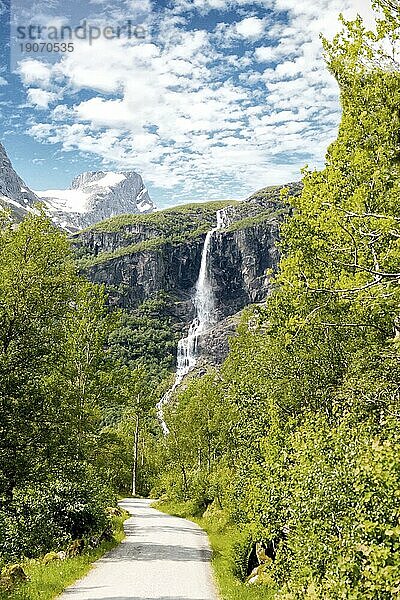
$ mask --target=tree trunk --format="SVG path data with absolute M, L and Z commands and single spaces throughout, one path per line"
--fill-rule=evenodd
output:
M 137 413 L 136 418 L 135 434 L 134 449 L 134 459 L 132 471 L 132 495 L 135 496 L 137 492 L 137 473 L 138 457 L 139 435 L 139 416 Z
M 145 449 L 145 437 L 142 437 L 142 450 L 141 461 L 141 465 L 142 469 L 144 467 Z
M 188 485 L 186 472 L 185 467 L 182 463 L 181 468 L 182 473 L 183 477 L 184 491 L 185 500 L 188 499 Z

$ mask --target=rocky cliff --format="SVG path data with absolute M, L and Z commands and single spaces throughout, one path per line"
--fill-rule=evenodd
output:
M 69 189 L 63 190 L 32 191 L 19 176 L 14 169 L 3 145 L 0 142 L 0 205 L 10 211 L 13 220 L 19 222 L 29 213 L 37 212 L 36 205 L 40 203 L 44 208 L 55 224 L 71 233 L 113 216 L 127 213 L 132 214 L 141 214 L 153 212 L 156 208 L 152 201 L 140 175 L 134 171 L 114 172 L 107 171 L 87 172 L 80 175 L 73 180 Z
M 205 338 L 199 346 L 205 355 L 208 347 L 218 363 L 227 351 L 226 334 L 232 333 L 232 316 L 249 304 L 261 302 L 266 298 L 270 290 L 270 274 L 276 271 L 279 260 L 277 245 L 280 224 L 287 214 L 287 208 L 280 202 L 280 188 L 267 188 L 243 202 L 223 203 L 214 202 L 173 208 L 150 215 L 124 217 L 108 220 L 74 236 L 74 244 L 81 268 L 93 282 L 104 284 L 109 294 L 110 305 L 131 310 L 137 309 L 143 301 L 153 298 L 160 292 L 168 293 L 169 302 L 168 311 L 181 331 L 185 331 L 194 317 L 193 295 L 200 268 L 202 253 L 206 232 L 216 226 L 216 211 L 223 207 L 228 217 L 228 226 L 214 233 L 210 246 L 208 260 L 212 286 L 214 292 L 217 329 L 210 332 L 212 338 L 218 336 L 220 340 L 219 348 L 226 348 L 218 353 Z M 294 184 L 289 191 L 294 194 L 299 193 L 300 187 Z
M 34 205 L 40 201 L 36 194 L 30 190 L 16 172 L 11 163 L 2 144 L 0 142 L 0 204 L 11 212 L 15 220 L 19 221 L 30 212 L 34 212 Z

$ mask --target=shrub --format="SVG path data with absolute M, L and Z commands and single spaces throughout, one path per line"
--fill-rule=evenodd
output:
M 103 532 L 107 527 L 109 521 L 104 509 L 112 502 L 110 494 L 100 483 L 93 478 L 88 477 L 86 481 L 72 482 L 65 480 L 59 479 L 42 484 L 15 490 L 12 502 L 3 509 L 0 516 L 0 543 L 1 547 L 0 556 L 3 560 L 14 560 L 23 557 L 33 558 L 41 555 L 51 550 L 65 547 L 72 540 Z

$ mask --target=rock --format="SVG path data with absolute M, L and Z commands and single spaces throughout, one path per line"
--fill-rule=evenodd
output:
M 73 240 L 77 255 L 81 260 L 82 270 L 92 282 L 105 285 L 110 307 L 133 311 L 145 301 L 156 297 L 161 291 L 171 299 L 165 315 L 171 318 L 175 330 L 185 335 L 195 316 L 193 300 L 206 235 L 204 226 L 211 228 L 216 227 L 216 211 L 190 205 L 184 210 L 170 209 L 161 213 L 158 219 L 136 218 L 119 223 L 104 223 L 74 236 Z M 235 333 L 241 310 L 251 304 L 263 303 L 272 290 L 271 277 L 277 270 L 280 257 L 278 246 L 280 226 L 290 210 L 280 202 L 279 188 L 267 188 L 245 201 L 224 208 L 229 225 L 214 232 L 211 239 L 207 258 L 210 284 L 213 290 L 216 326 L 209 329 L 199 341 L 200 366 L 203 358 L 206 364 L 220 365 L 229 351 L 228 339 Z M 299 184 L 290 184 L 291 193 L 299 194 Z M 171 220 L 179 224 L 172 232 Z M 151 248 L 151 240 L 158 242 Z
M 72 557 L 80 555 L 83 551 L 85 544 L 83 539 L 78 539 L 73 541 L 70 545 L 67 550 L 67 555 L 68 557 Z
M 272 557 L 268 555 L 268 548 L 261 542 L 257 542 L 256 545 L 256 554 L 260 565 L 269 562 L 271 562 L 272 558 Z
M 16 585 L 23 582 L 29 580 L 24 570 L 20 564 L 12 564 L 4 567 L 1 573 L 0 582 L 0 587 L 6 590 L 10 590 Z
M 217 311 L 219 320 L 237 312 L 249 304 L 260 302 L 267 297 L 271 289 L 269 270 L 275 273 L 279 260 L 279 252 L 276 245 L 279 240 L 279 221 L 273 220 L 265 222 L 256 223 L 234 231 L 218 232 L 213 238 L 210 250 L 210 267 Z
M 290 533 L 290 529 L 288 525 L 285 525 L 277 536 L 268 542 L 260 541 L 253 543 L 247 561 L 247 575 L 246 582 L 250 584 L 255 583 L 268 583 L 272 582 L 270 571 L 270 568 L 276 557 L 277 550 L 279 545 L 280 544 L 287 540 Z
M 122 511 L 120 507 L 107 507 L 105 510 L 108 515 L 111 516 L 120 516 L 122 515 Z
M 11 580 L 15 582 L 20 581 L 26 581 L 28 578 L 21 565 L 17 564 L 14 564 L 9 566 L 5 568 L 5 570 L 3 574 L 11 578 Z
M 257 542 L 253 545 L 249 555 L 247 571 L 248 575 L 246 579 L 246 584 L 259 584 L 272 583 L 272 579 L 270 571 L 273 562 L 273 558 L 271 555 L 271 548 L 263 542 Z
M 152 201 L 140 175 L 133 171 L 110 172 L 106 171 L 88 172 L 82 173 L 73 180 L 69 189 L 65 190 L 51 190 L 34 192 L 28 187 L 15 171 L 2 144 L 0 144 L 0 204 L 11 211 L 14 220 L 18 222 L 30 213 L 36 212 L 35 205 L 42 204 L 54 223 L 69 232 L 73 232 L 113 216 L 127 213 L 134 214 L 153 212 L 156 208 Z
M 264 563 L 255 568 L 250 575 L 246 580 L 246 584 L 252 585 L 253 584 L 272 584 L 273 580 L 270 569 L 272 562 L 271 560 L 269 563 Z
M 261 205 L 265 208 L 278 209 L 282 206 L 281 193 L 282 189 L 287 189 L 290 196 L 298 196 L 302 193 L 303 186 L 303 182 L 293 182 L 283 185 L 266 187 L 261 189 L 250 196 L 246 201 L 248 203 Z
M 195 285 L 198 277 L 205 234 L 194 237 L 190 236 L 186 241 L 173 243 L 167 242 L 154 249 L 146 249 L 123 253 L 123 248 L 159 237 L 160 233 L 152 227 L 142 223 L 123 226 L 120 230 L 107 232 L 94 229 L 83 232 L 73 239 L 79 257 L 86 253 L 85 258 L 105 256 L 102 260 L 85 268 L 86 275 L 95 283 L 105 284 L 110 294 L 110 306 L 132 310 L 161 291 L 167 292 L 171 298 L 171 314 L 188 326 L 195 315 L 192 300 Z M 270 278 L 266 270 L 275 271 L 279 260 L 279 253 L 276 246 L 279 236 L 279 219 L 273 219 L 230 231 L 222 230 L 213 236 L 209 257 L 212 276 L 211 281 L 215 294 L 217 322 L 236 313 L 250 303 L 262 301 L 270 291 Z M 106 253 L 120 251 L 120 256 L 108 257 Z M 241 218 L 246 214 L 246 205 L 241 207 Z M 254 207 L 249 205 L 252 212 Z
M 59 554 L 53 551 L 46 554 L 43 559 L 43 563 L 46 565 L 54 561 L 60 560 L 58 555 Z
M 61 561 L 66 560 L 67 556 L 67 552 L 63 551 L 62 551 L 57 552 L 53 551 L 46 554 L 43 559 L 43 563 L 46 565 L 50 563 L 51 562 L 60 560 Z
M 275 557 L 274 548 L 270 543 L 266 544 L 262 541 L 258 541 L 253 543 L 248 557 L 246 570 L 248 578 L 254 576 L 259 573 L 258 572 L 260 565 L 268 564 L 272 563 Z
M 199 337 L 197 349 L 198 357 L 196 371 L 197 375 L 201 376 L 206 373 L 206 369 L 204 365 L 211 366 L 217 366 L 222 364 L 226 358 L 229 352 L 229 340 L 236 334 L 237 328 L 242 316 L 242 311 L 240 311 L 222 320 Z

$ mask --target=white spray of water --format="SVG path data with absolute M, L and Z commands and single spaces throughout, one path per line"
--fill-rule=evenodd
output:
M 217 211 L 217 225 L 207 233 L 203 247 L 199 275 L 196 283 L 193 301 L 195 309 L 195 317 L 189 328 L 188 335 L 179 340 L 177 350 L 177 367 L 174 384 L 166 393 L 162 398 L 157 405 L 157 413 L 162 427 L 165 434 L 170 433 L 164 420 L 163 413 L 163 406 L 170 401 L 175 391 L 187 374 L 192 370 L 196 363 L 197 359 L 197 351 L 198 339 L 200 335 L 216 322 L 216 318 L 214 308 L 214 295 L 211 281 L 209 263 L 210 265 L 210 245 L 215 232 L 228 226 L 229 222 L 225 208 Z

